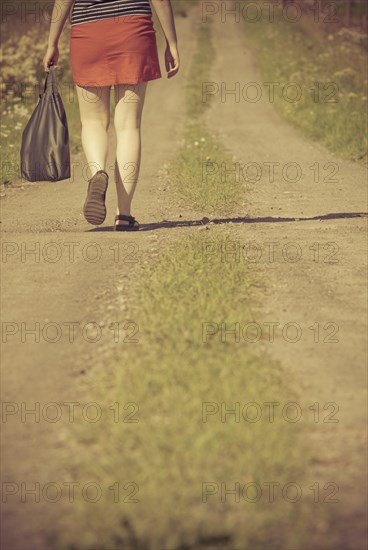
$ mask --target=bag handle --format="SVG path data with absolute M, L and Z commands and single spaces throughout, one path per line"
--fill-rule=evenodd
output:
M 49 66 L 50 70 L 46 75 L 43 92 L 44 94 L 47 92 L 49 96 L 52 93 L 56 94 L 58 91 L 57 87 L 56 70 L 53 64 Z

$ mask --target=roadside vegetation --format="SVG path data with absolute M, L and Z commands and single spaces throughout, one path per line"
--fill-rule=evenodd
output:
M 298 23 L 287 22 L 280 9 L 275 8 L 275 21 L 270 22 L 266 15 L 253 24 L 244 18 L 244 38 L 254 49 L 261 73 L 262 82 L 278 83 L 275 88 L 274 105 L 284 118 L 294 124 L 310 139 L 319 141 L 341 157 L 362 162 L 367 162 L 367 60 L 367 35 L 361 29 L 340 27 L 335 32 L 325 33 L 312 17 L 302 17 Z M 286 85 L 291 85 L 287 91 L 283 93 Z
M 21 180 L 20 169 L 20 153 L 22 133 L 36 105 L 39 96 L 43 91 L 46 75 L 42 63 L 47 47 L 49 24 L 45 11 L 40 10 L 41 16 L 32 24 L 27 26 L 20 19 L 20 13 L 8 17 L 8 26 L 13 29 L 13 33 L 6 32 L 2 42 L 0 67 L 2 74 L 2 93 L 0 109 L 1 115 L 0 135 L 3 160 L 0 177 L 0 183 L 6 187 L 17 183 Z M 61 96 L 66 113 L 69 132 L 70 149 L 72 154 L 78 153 L 81 149 L 80 140 L 80 122 L 77 97 L 74 90 L 69 59 L 69 40 L 70 30 L 67 22 L 59 40 L 59 67 L 57 71 L 58 90 Z

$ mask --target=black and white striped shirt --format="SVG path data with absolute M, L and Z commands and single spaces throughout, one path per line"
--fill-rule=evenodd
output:
M 71 26 L 78 24 L 109 18 L 116 18 L 131 15 L 152 15 L 152 12 L 149 0 L 75 0 L 75 1 L 72 11 L 71 22 Z

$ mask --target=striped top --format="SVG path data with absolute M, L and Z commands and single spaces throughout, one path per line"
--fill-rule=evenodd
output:
M 131 15 L 152 15 L 151 5 L 149 0 L 75 0 L 73 7 L 71 19 L 71 26 L 107 18 L 116 18 Z

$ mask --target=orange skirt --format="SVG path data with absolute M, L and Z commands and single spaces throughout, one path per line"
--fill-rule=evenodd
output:
M 70 56 L 73 80 L 78 86 L 106 86 L 116 84 L 135 84 L 161 78 L 156 39 L 156 32 L 153 26 L 152 15 L 130 15 L 116 18 L 107 18 L 71 26 L 70 35 Z

